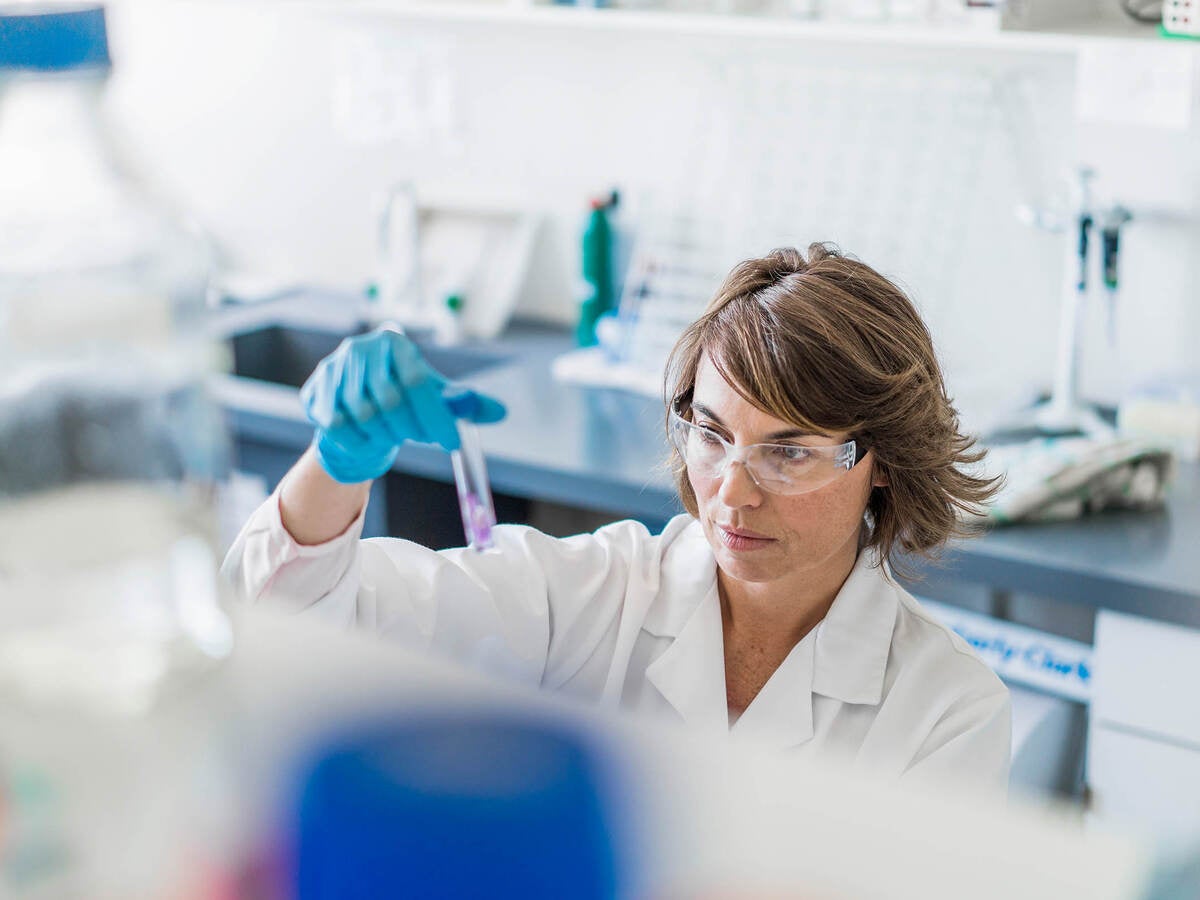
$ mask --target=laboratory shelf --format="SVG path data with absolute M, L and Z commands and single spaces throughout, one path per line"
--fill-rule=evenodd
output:
M 667 38 L 705 38 L 779 42 L 808 42 L 848 45 L 875 45 L 929 49 L 1012 52 L 1071 55 L 1086 48 L 1118 47 L 1134 43 L 1165 43 L 1154 26 L 1116 20 L 1095 20 L 1053 30 L 1006 30 L 968 25 L 927 25 L 794 19 L 776 15 L 697 13 L 648 10 L 589 8 L 535 4 L 518 5 L 493 2 L 465 3 L 415 3 L 402 0 L 291 0 L 286 5 L 346 15 L 383 16 L 430 24 L 475 24 L 494 27 L 653 36 Z M 1173 46 L 1200 48 L 1198 41 L 1169 41 Z

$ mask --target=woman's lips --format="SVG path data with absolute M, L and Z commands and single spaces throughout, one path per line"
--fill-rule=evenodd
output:
M 760 549 L 774 542 L 774 539 L 743 529 L 736 529 L 718 524 L 716 527 L 723 543 L 732 550 L 741 551 Z

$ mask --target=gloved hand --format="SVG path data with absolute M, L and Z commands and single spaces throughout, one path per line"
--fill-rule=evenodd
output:
M 415 344 L 402 333 L 383 327 L 365 335 L 345 339 L 334 352 L 321 361 L 301 389 L 300 398 L 307 417 L 317 427 L 314 443 L 318 460 L 326 472 L 339 483 L 355 483 L 375 479 L 389 470 L 404 440 L 439 444 L 447 450 L 459 449 L 456 419 L 463 418 L 480 424 L 500 421 L 506 410 L 498 401 L 472 391 L 453 387 L 424 360 Z

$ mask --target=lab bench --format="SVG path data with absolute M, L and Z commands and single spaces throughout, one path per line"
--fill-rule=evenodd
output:
M 474 388 L 502 399 L 509 411 L 505 421 L 481 429 L 500 520 L 522 521 L 531 502 L 545 502 L 644 521 L 651 528 L 659 527 L 680 509 L 669 468 L 662 402 L 620 391 L 561 383 L 551 375 L 552 360 L 572 347 L 571 333 L 559 326 L 517 321 L 496 340 L 460 350 L 465 359 L 477 354 L 487 362 L 464 379 Z M 972 539 L 952 542 L 938 562 L 908 561 L 930 585 L 951 579 L 986 585 L 1002 599 L 1007 592 L 1033 595 L 1200 628 L 1200 474 L 1200 465 L 1181 463 L 1163 509 L 1155 512 L 1107 513 L 1072 522 L 1004 527 Z M 422 537 L 434 545 L 460 536 L 449 457 L 437 448 L 406 443 L 398 455 L 391 478 L 376 485 L 368 533 Z M 311 428 L 300 411 L 295 387 L 236 377 L 222 377 L 218 389 L 244 467 L 259 471 L 271 487 L 311 440 Z M 347 309 L 308 298 L 225 312 L 216 326 L 223 335 L 278 321 L 349 327 L 355 317 Z

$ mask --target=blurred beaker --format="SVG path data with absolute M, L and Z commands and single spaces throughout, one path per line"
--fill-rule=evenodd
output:
M 147 709 L 173 677 L 205 668 L 230 652 L 230 626 L 218 602 L 215 544 L 215 487 L 225 474 L 227 455 L 221 416 L 206 389 L 207 376 L 221 361 L 203 326 L 209 254 L 204 239 L 152 195 L 115 151 L 100 110 L 110 68 L 103 6 L 37 4 L 0 10 L 0 695 L 33 704 L 69 705 L 94 711 L 134 713 Z

